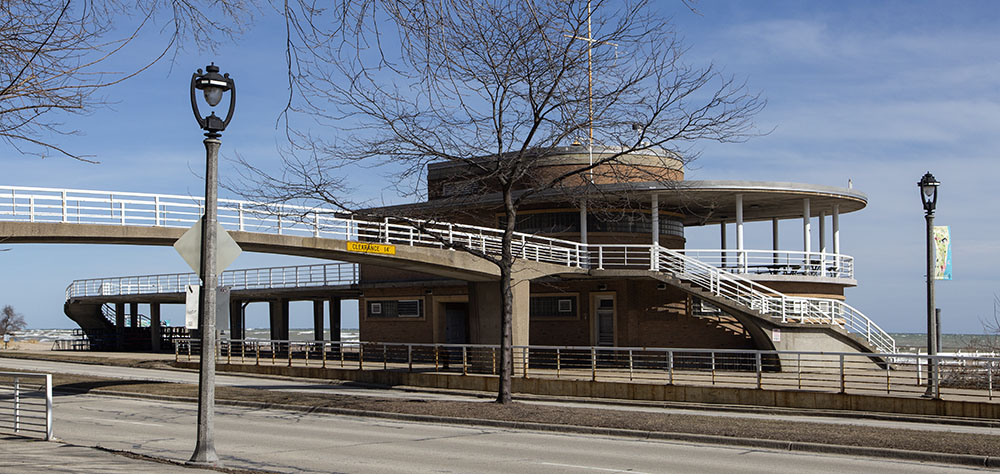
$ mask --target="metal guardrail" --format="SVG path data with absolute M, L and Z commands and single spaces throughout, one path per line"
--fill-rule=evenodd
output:
M 19 372 L 0 372 L 0 429 L 19 435 L 41 435 L 46 440 L 52 440 L 53 407 L 52 402 L 52 374 L 23 373 Z
M 1000 357 L 895 353 L 871 354 L 830 352 L 730 350 L 584 346 L 514 346 L 514 373 L 516 377 L 561 379 L 690 386 L 704 386 L 780 390 L 805 390 L 823 392 L 919 397 L 925 393 L 928 363 L 940 369 L 941 397 L 945 399 L 991 401 L 996 399 L 995 387 L 1000 386 Z M 414 372 L 440 372 L 467 375 L 497 375 L 500 348 L 494 345 L 448 344 L 404 344 L 400 343 L 272 340 L 248 340 L 222 340 L 214 353 L 218 362 L 232 364 L 384 370 Z M 198 340 L 177 340 L 174 360 L 199 360 Z
M 581 268 L 637 268 L 669 272 L 700 287 L 781 321 L 805 324 L 838 324 L 837 320 L 806 299 L 788 297 L 770 288 L 659 245 L 593 245 L 514 232 L 513 257 Z M 409 246 L 441 248 L 458 245 L 489 253 L 500 253 L 503 231 L 483 227 L 426 221 L 386 219 L 377 222 L 357 219 L 352 215 L 327 209 L 220 199 L 218 221 L 226 228 L 242 231 L 298 235 Z M 189 227 L 201 216 L 204 204 L 201 197 L 5 186 L 0 186 L 0 219 L 19 221 L 144 226 Z M 890 350 L 889 346 L 878 341 L 893 339 L 886 332 L 866 339 L 878 351 Z M 855 317 L 869 319 L 856 310 Z
M 850 279 L 854 279 L 854 260 L 852 256 L 822 252 L 812 252 L 781 250 L 765 250 L 699 249 L 678 249 L 677 252 L 732 273 L 770 275 L 791 275 L 818 276 Z
M 358 270 L 356 264 L 343 263 L 243 269 L 223 271 L 219 278 L 220 286 L 228 286 L 235 290 L 320 287 L 353 284 L 358 282 Z M 66 299 L 81 297 L 174 293 L 184 293 L 186 285 L 200 285 L 200 277 L 194 273 L 175 273 L 167 274 L 115 277 L 75 280 L 66 288 Z

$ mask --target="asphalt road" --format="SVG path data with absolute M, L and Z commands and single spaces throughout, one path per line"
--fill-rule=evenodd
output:
M 731 472 L 773 474 L 878 472 L 884 474 L 954 473 L 978 471 L 959 467 L 831 455 L 809 454 L 608 437 L 404 422 L 379 419 L 239 408 L 219 406 L 216 421 L 216 448 L 226 466 L 286 472 L 417 473 L 634 473 L 708 473 Z M 94 395 L 63 395 L 57 399 L 57 436 L 72 444 L 95 445 L 182 460 L 189 458 L 194 445 L 196 415 L 195 404 L 144 400 Z

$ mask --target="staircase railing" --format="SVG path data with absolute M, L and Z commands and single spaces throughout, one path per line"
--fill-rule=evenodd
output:
M 101 306 L 102 316 L 114 326 L 116 323 L 116 312 L 113 306 L 107 303 Z M 138 327 L 150 327 L 150 318 L 146 315 L 142 314 L 138 314 Z M 131 317 L 131 313 L 127 313 L 124 315 L 126 323 L 130 321 Z
M 839 300 L 798 297 L 791 297 L 737 274 L 730 273 L 673 250 L 655 246 L 658 257 L 653 263 L 651 270 L 672 273 L 682 280 L 689 282 L 714 295 L 728 299 L 782 322 L 797 322 L 801 324 L 826 324 L 838 326 L 850 333 L 858 334 L 877 351 L 890 352 L 895 351 L 895 341 L 890 335 L 858 310 Z
M 863 338 L 872 346 L 883 352 L 896 352 L 896 342 L 891 336 L 874 322 L 857 309 L 840 300 L 816 298 L 807 298 L 813 307 L 826 314 L 840 326 L 849 332 Z

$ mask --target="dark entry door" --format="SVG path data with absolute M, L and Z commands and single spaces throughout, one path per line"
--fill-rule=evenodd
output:
M 597 344 L 600 346 L 614 346 L 614 318 L 615 312 L 613 296 L 597 296 L 597 303 L 596 313 L 597 323 Z
M 447 344 L 468 344 L 469 340 L 468 303 L 444 303 L 444 307 L 446 322 L 446 332 L 445 339 Z

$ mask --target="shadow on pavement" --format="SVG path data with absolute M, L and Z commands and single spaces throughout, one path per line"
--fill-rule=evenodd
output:
M 134 380 L 107 380 L 101 381 L 82 382 L 59 384 L 53 386 L 53 396 L 69 396 L 81 393 L 86 393 L 96 389 L 142 385 L 171 385 L 171 382 Z

